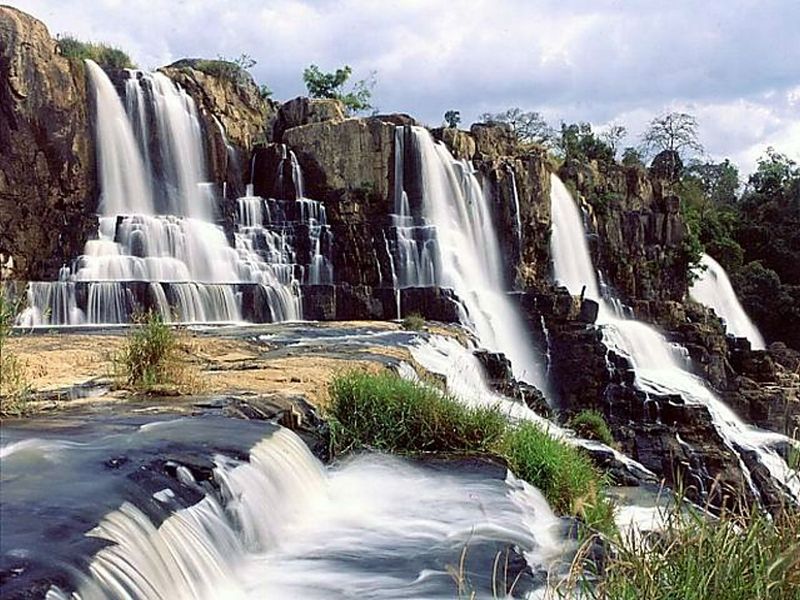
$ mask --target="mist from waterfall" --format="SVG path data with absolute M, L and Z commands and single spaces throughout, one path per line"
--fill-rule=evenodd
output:
M 702 254 L 700 266 L 695 272 L 696 278 L 691 287 L 689 292 L 692 299 L 714 310 L 719 317 L 723 319 L 727 332 L 734 336 L 747 338 L 750 342 L 753 349 L 762 350 L 766 347 L 763 337 L 758 329 L 748 316 L 739 301 L 724 268 L 708 254 Z
M 574 296 L 580 294 L 599 303 L 597 324 L 602 328 L 604 344 L 629 359 L 635 371 L 637 387 L 648 393 L 659 394 L 678 394 L 688 403 L 706 405 L 717 430 L 735 455 L 740 456 L 739 446 L 755 451 L 760 461 L 795 499 L 800 499 L 800 481 L 773 447 L 776 443 L 789 440 L 785 436 L 752 428 L 741 420 L 707 385 L 703 379 L 690 372 L 691 366 L 687 351 L 679 345 L 669 343 L 664 336 L 653 327 L 637 320 L 623 318 L 617 315 L 614 304 L 599 295 L 596 272 L 589 251 L 580 210 L 562 181 L 555 175 L 551 175 L 551 194 L 553 229 L 551 248 L 556 282 L 566 287 Z M 740 459 L 743 472 L 749 478 L 749 472 Z

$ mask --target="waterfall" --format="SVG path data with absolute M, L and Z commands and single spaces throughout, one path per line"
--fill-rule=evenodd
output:
M 506 293 L 499 245 L 491 215 L 489 200 L 484 192 L 470 163 L 455 160 L 443 144 L 434 142 L 426 129 L 412 126 L 411 131 L 414 148 L 420 163 L 423 212 L 426 219 L 436 230 L 438 262 L 441 266 L 438 272 L 438 284 L 453 289 L 465 307 L 468 320 L 484 347 L 502 352 L 510 359 L 515 377 L 545 390 L 544 377 L 521 315 Z
M 575 296 L 584 291 L 585 296 L 599 302 L 598 325 L 602 328 L 604 341 L 608 347 L 629 358 L 635 371 L 637 386 L 647 393 L 680 395 L 687 403 L 704 405 L 708 409 L 715 427 L 734 455 L 740 458 L 739 446 L 754 451 L 762 464 L 796 499 L 800 499 L 800 481 L 773 447 L 776 443 L 789 440 L 785 436 L 752 428 L 742 421 L 701 379 L 690 372 L 687 352 L 684 348 L 668 342 L 664 336 L 651 326 L 636 320 L 618 317 L 612 303 L 600 297 L 596 275 L 588 249 L 580 210 L 561 180 L 551 174 L 551 192 L 553 227 L 551 242 L 555 279 Z M 740 460 L 745 477 L 749 477 L 749 471 Z
M 123 442 L 131 456 L 151 453 L 165 445 L 173 450 L 193 440 L 200 445 L 217 424 L 230 435 L 237 431 L 230 423 L 204 423 L 197 418 L 145 425 L 130 433 L 122 431 L 111 438 L 81 437 L 82 443 L 52 439 L 24 439 L 3 446 L 0 454 L 13 510 L 19 510 L 21 501 L 53 505 L 45 480 L 65 482 L 79 474 L 92 478 L 93 490 L 67 485 L 68 499 L 77 503 L 98 488 L 122 501 L 89 526 L 85 536 L 108 544 L 71 544 L 70 560 L 85 573 L 75 591 L 51 588 L 48 598 L 208 599 L 215 598 L 368 598 L 452 598 L 457 590 L 448 568 L 458 568 L 463 550 L 467 556 L 463 569 L 479 597 L 491 597 L 493 564 L 512 546 L 535 575 L 526 579 L 534 594 L 544 594 L 549 577 L 558 578 L 562 559 L 572 546 L 561 536 L 562 525 L 538 490 L 506 473 L 453 463 L 448 468 L 381 455 L 362 454 L 330 468 L 322 465 L 291 430 L 278 429 L 253 444 L 247 461 L 216 453 L 207 480 L 196 482 L 189 469 L 169 460 L 175 476 L 144 472 L 140 488 L 133 478 L 122 484 L 118 473 L 93 467 Z M 42 547 L 38 535 L 6 520 L 4 529 L 18 549 L 31 543 L 31 555 Z M 38 473 L 31 473 L 31 459 L 37 461 Z M 242 432 L 247 440 L 255 431 L 254 427 Z M 35 527 L 47 528 L 51 515 Z M 91 549 L 87 557 L 74 548 Z
M 152 308 L 171 322 L 233 322 L 242 321 L 242 286 L 257 286 L 263 292 L 255 296 L 267 309 L 254 311 L 275 321 L 302 319 L 301 284 L 332 284 L 333 272 L 330 256 L 333 240 L 323 203 L 304 197 L 302 174 L 296 155 L 284 146 L 280 172 L 286 171 L 294 185 L 286 200 L 272 200 L 272 211 L 264 198 L 240 197 L 233 247 L 217 220 L 215 187 L 207 181 L 202 131 L 196 105 L 189 95 L 163 74 L 128 70 L 125 85 L 125 107 L 105 72 L 93 62 L 86 61 L 96 109 L 96 141 L 101 192 L 101 206 L 97 238 L 87 242 L 82 255 L 76 258 L 59 282 L 31 282 L 28 291 L 29 306 L 18 320 L 24 326 L 126 323 L 134 313 Z M 300 261 L 295 245 L 308 248 Z
M 697 278 L 690 289 L 690 296 L 696 301 L 713 309 L 719 317 L 723 319 L 727 332 L 735 336 L 747 338 L 750 342 L 753 349 L 761 350 L 765 348 L 764 340 L 758 329 L 748 316 L 741 305 L 730 282 L 727 274 L 721 265 L 708 254 L 703 254 L 700 267 L 695 274 Z
M 153 201 L 146 173 L 132 128 L 120 99 L 113 85 L 103 70 L 91 60 L 87 60 L 86 65 L 94 100 L 96 115 L 97 156 L 100 190 L 100 206 L 101 214 L 108 216 L 133 213 L 148 214 L 153 213 Z

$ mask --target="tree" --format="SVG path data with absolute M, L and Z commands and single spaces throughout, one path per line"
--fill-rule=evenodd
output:
M 460 111 L 449 110 L 444 113 L 444 119 L 448 127 L 453 128 L 457 127 L 461 120 Z
M 548 145 L 552 142 L 555 136 L 553 129 L 549 126 L 540 113 L 536 112 L 525 112 L 518 108 L 512 108 L 502 113 L 484 113 L 479 117 L 482 122 L 489 124 L 505 123 L 509 125 L 518 142 L 526 144 L 533 143 Z
M 658 116 L 651 121 L 648 128 L 642 136 L 644 148 L 652 154 L 656 154 L 666 151 L 673 152 L 684 157 L 688 154 L 693 153 L 702 154 L 703 148 L 699 141 L 697 132 L 698 124 L 695 117 L 687 113 L 672 112 Z
M 614 159 L 612 148 L 593 132 L 590 124 L 586 122 L 568 124 L 562 122 L 561 129 L 561 135 L 556 144 L 566 160 L 596 160 L 602 163 L 611 163 Z
M 620 142 L 627 136 L 627 127 L 617 123 L 612 123 L 604 131 L 600 133 L 600 138 L 611 150 L 614 156 L 616 156 Z
M 625 166 L 644 166 L 644 158 L 642 154 L 641 150 L 633 147 L 626 147 L 623 153 L 621 162 Z
M 323 73 L 317 65 L 312 64 L 304 70 L 303 79 L 311 98 L 328 98 L 340 100 L 350 114 L 368 110 L 372 108 L 370 102 L 375 81 L 375 72 L 371 73 L 369 77 L 355 82 L 348 92 L 344 88 L 352 73 L 352 69 L 348 64 L 332 73 Z
M 718 206 L 734 204 L 737 200 L 737 193 L 739 186 L 739 174 L 738 169 L 728 158 L 720 163 L 693 161 L 686 170 L 685 177 L 697 180 L 703 190 L 705 195 L 712 204 Z

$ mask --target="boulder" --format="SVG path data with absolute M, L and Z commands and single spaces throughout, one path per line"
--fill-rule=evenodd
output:
M 276 141 L 282 141 L 283 134 L 286 130 L 296 127 L 313 123 L 319 123 L 327 121 L 340 122 L 345 119 L 345 110 L 343 104 L 338 99 L 320 99 L 304 97 L 298 97 L 282 104 L 278 109 L 272 128 L 272 138 Z

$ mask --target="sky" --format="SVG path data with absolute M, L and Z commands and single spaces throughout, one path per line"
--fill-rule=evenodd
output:
M 279 101 L 303 94 L 302 69 L 313 63 L 328 71 L 349 63 L 356 80 L 377 73 L 372 103 L 382 112 L 408 112 L 427 125 L 440 125 L 445 110 L 459 110 L 466 126 L 485 112 L 500 112 L 512 107 L 541 112 L 551 123 L 587 121 L 599 130 L 615 122 L 625 125 L 630 133 L 625 145 L 637 145 L 650 119 L 669 110 L 686 111 L 698 117 L 700 139 L 710 160 L 732 159 L 747 174 L 769 145 L 800 162 L 800 0 L 659 1 L 655 0 L 192 0 L 3 0 L 43 20 L 52 34 L 67 33 L 82 39 L 120 46 L 143 68 L 157 68 L 184 57 L 234 58 L 246 53 L 258 62 L 250 71 L 258 83 L 266 83 Z

